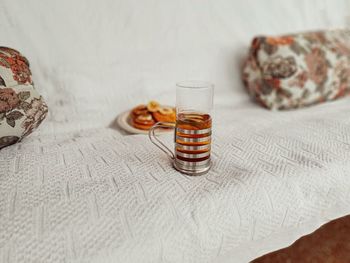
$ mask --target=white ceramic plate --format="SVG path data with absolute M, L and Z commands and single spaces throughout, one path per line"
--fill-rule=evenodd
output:
M 119 127 L 126 131 L 126 132 L 134 134 L 148 134 L 148 130 L 143 130 L 135 128 L 130 124 L 130 120 L 129 113 L 130 115 L 130 110 L 128 111 L 126 111 L 118 115 L 117 120 Z M 158 129 L 156 132 L 156 134 L 164 134 L 168 133 L 173 132 L 173 129 Z

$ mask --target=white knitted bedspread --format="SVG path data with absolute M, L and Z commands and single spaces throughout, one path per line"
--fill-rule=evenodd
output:
M 45 128 L 50 127 L 50 122 L 44 124 L 40 133 L 36 133 L 21 143 L 1 150 L 0 155 L 0 262 L 8 263 L 109 262 L 246 262 L 264 253 L 288 245 L 301 235 L 312 231 L 332 218 L 350 213 L 350 99 L 346 99 L 303 110 L 276 113 L 253 107 L 234 109 L 227 107 L 217 108 L 213 151 L 214 167 L 207 175 L 196 177 L 184 176 L 174 170 L 164 155 L 151 144 L 146 136 L 124 136 L 112 129 L 104 128 L 73 132 L 45 133 Z M 166 138 L 170 144 L 172 140 L 170 136 Z

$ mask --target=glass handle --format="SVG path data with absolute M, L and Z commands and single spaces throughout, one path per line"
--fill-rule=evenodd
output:
M 175 159 L 174 153 L 160 140 L 156 137 L 155 133 L 155 129 L 156 130 L 160 128 L 175 128 L 175 123 L 173 122 L 159 122 L 154 125 L 153 125 L 149 131 L 148 135 L 151 142 L 166 154 L 173 160 Z

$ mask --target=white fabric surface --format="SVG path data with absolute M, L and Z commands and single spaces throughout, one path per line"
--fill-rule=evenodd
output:
M 3 149 L 0 153 L 0 262 L 246 262 L 262 254 L 285 246 L 329 220 L 349 213 L 350 190 L 349 170 L 350 140 L 349 99 L 297 111 L 276 113 L 259 108 L 250 101 L 240 82 L 239 65 L 251 38 L 256 34 L 273 34 L 321 28 L 347 26 L 349 5 L 347 1 L 207 1 L 82 1 L 21 1 L 1 0 L 0 5 L 0 25 L 1 45 L 14 47 L 23 52 L 31 62 L 36 87 L 47 100 L 51 115 L 38 131 L 20 144 Z M 164 156 L 151 145 L 145 136 L 124 136 L 114 129 L 113 120 L 119 112 L 152 98 L 168 104 L 174 102 L 173 82 L 189 78 L 211 80 L 216 84 L 214 154 L 215 167 L 206 176 L 191 178 L 183 176 L 172 169 Z
M 302 235 L 311 231 L 332 218 L 350 213 L 350 179 L 350 141 L 349 98 L 341 101 L 294 112 L 273 113 L 253 106 L 234 110 L 232 106 L 223 104 L 217 111 L 217 120 L 213 148 L 214 167 L 207 175 L 199 177 L 186 177 L 173 170 L 166 157 L 151 144 L 146 136 L 124 136 L 111 129 L 98 129 L 49 135 L 36 134 L 19 144 L 2 150 L 0 162 L 0 260 L 8 262 L 246 262 L 262 254 L 289 244 Z M 167 136 L 169 145 L 172 138 Z

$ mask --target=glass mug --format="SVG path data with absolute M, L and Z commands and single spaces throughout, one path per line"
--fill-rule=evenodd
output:
M 211 83 L 196 81 L 187 81 L 176 84 L 176 122 L 157 122 L 149 131 L 149 137 L 152 143 L 154 144 L 171 158 L 174 168 L 183 173 L 190 175 L 199 175 L 207 173 L 211 166 L 211 157 L 210 159 L 211 146 L 212 122 L 211 113 L 213 106 L 213 99 L 214 87 Z M 161 141 L 155 135 L 155 131 L 159 128 L 175 128 L 174 138 L 175 146 L 175 153 L 171 150 Z

